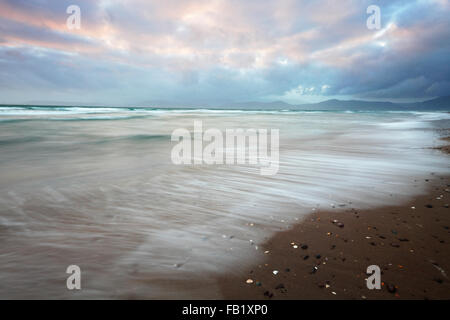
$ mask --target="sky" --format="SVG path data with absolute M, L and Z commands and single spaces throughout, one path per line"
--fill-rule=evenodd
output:
M 335 98 L 386 101 L 419 101 L 450 94 L 450 0 L 234 0 L 98 0 L 0 0 L 0 104 L 39 104 L 147 106 L 168 103 L 178 105 L 223 105 L 251 101 L 282 101 L 293 104 L 310 103 Z M 381 13 L 380 29 L 370 30 L 365 23 L 370 15 L 366 10 L 371 5 L 378 5 Z M 70 29 L 66 22 L 70 15 L 66 11 L 71 4 L 80 7 L 80 29 Z

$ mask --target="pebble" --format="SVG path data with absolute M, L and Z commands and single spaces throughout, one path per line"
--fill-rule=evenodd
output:
M 308 245 L 305 244 L 300 247 L 304 250 L 308 249 Z
M 434 207 L 430 204 L 426 204 L 428 205 L 426 205 L 424 206 L 428 208 L 432 208 Z
M 285 289 L 285 288 L 284 284 L 281 283 L 279 284 L 274 288 L 277 289 Z
M 317 272 L 318 268 L 318 266 L 314 266 L 310 273 L 313 274 Z
M 337 220 L 332 220 L 332 223 L 338 226 L 338 227 L 343 228 L 344 226 L 345 225 Z
M 280 272 L 277 270 L 273 270 L 273 274 L 276 275 Z
M 254 281 L 251 279 L 247 279 L 246 282 L 248 284 L 252 284 Z
M 387 291 L 391 293 L 395 293 L 397 291 L 396 287 L 392 284 L 387 284 L 386 289 L 387 287 Z

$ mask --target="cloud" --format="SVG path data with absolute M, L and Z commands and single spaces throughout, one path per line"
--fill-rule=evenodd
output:
M 382 16 L 382 31 L 373 31 L 366 28 L 366 8 L 374 1 L 346 0 L 340 1 L 248 0 L 207 0 L 161 1 L 127 0 L 76 1 L 81 8 L 82 26 L 81 30 L 68 30 L 65 24 L 68 15 L 65 10 L 73 1 L 39 1 L 3 0 L 0 4 L 0 77 L 2 102 L 29 100 L 79 101 L 80 95 L 96 103 L 137 104 L 143 101 L 172 100 L 180 103 L 200 103 L 211 104 L 224 102 L 277 99 L 293 102 L 343 96 L 376 99 L 418 99 L 448 94 L 450 78 L 450 43 L 449 2 L 444 0 L 426 1 L 378 0 Z M 23 98 L 23 89 L 28 93 Z

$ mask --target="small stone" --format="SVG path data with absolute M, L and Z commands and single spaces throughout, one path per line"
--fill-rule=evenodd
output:
M 395 243 L 390 243 L 391 246 L 397 248 L 401 247 L 400 246 L 399 244 Z
M 386 287 L 388 292 L 392 293 L 396 293 L 397 289 L 396 288 L 393 284 L 387 284 L 387 286 Z
M 258 281 L 258 282 L 255 283 L 256 286 L 261 286 L 262 284 L 262 283 Z
M 316 259 L 320 259 L 321 257 L 320 253 L 319 255 L 318 253 L 316 256 Z
M 318 266 L 314 266 L 311 271 L 310 274 L 313 274 L 317 272 L 318 268 Z
M 280 272 L 277 270 L 273 270 L 273 274 L 276 275 Z
M 434 207 L 430 204 L 426 204 L 428 205 L 426 205 L 424 206 L 428 208 L 432 208 Z
M 264 293 L 264 297 L 265 296 L 269 298 L 272 298 L 273 297 L 273 293 L 269 292 L 270 291 L 265 291 Z
M 307 260 L 309 257 L 309 255 L 305 255 L 307 256 L 304 256 L 303 260 Z
M 246 282 L 248 284 L 252 284 L 254 281 L 251 279 L 247 279 Z
M 305 244 L 300 247 L 304 250 L 308 249 L 308 245 Z
M 274 288 L 278 290 L 279 289 L 285 289 L 285 288 L 284 284 L 281 283 L 279 284 Z

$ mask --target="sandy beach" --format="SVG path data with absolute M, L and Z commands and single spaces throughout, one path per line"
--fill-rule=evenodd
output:
M 408 203 L 369 210 L 355 210 L 350 203 L 340 204 L 340 208 L 346 210 L 337 212 L 338 204 L 334 210 L 313 212 L 300 223 L 288 231 L 282 231 L 266 241 L 261 250 L 265 257 L 263 262 L 248 269 L 246 273 L 220 279 L 221 289 L 225 299 L 450 299 L 450 208 L 450 177 L 430 172 L 429 177 L 421 181 L 411 178 L 411 184 L 415 187 L 426 183 L 428 191 L 426 195 L 416 197 Z M 366 285 L 366 268 L 370 265 L 378 265 L 381 269 L 382 289 L 369 290 Z M 438 149 L 448 153 L 448 145 Z

